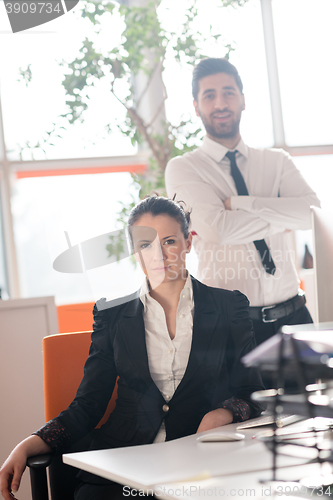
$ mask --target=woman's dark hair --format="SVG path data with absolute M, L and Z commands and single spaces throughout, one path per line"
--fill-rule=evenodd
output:
M 195 66 L 193 71 L 192 82 L 192 92 L 194 100 L 197 101 L 199 89 L 199 80 L 207 76 L 212 75 L 219 73 L 225 73 L 233 76 L 238 87 L 241 93 L 243 93 L 243 86 L 242 81 L 235 66 L 228 61 L 227 59 L 223 58 L 206 58 L 201 60 L 199 64 Z
M 131 227 L 145 214 L 149 214 L 154 217 L 160 215 L 167 215 L 175 219 L 180 225 L 183 234 L 186 240 L 189 235 L 190 215 L 190 211 L 185 211 L 183 207 L 179 204 L 183 202 L 178 202 L 162 196 L 153 195 L 145 198 L 142 200 L 131 210 L 128 221 L 129 233 L 131 237 Z

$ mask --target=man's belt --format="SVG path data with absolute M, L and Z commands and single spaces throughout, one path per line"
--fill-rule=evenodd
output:
M 306 299 L 304 293 L 301 293 L 284 302 L 275 305 L 260 307 L 249 307 L 251 320 L 260 320 L 264 323 L 268 323 L 277 321 L 277 320 L 285 317 L 302 308 L 306 304 Z

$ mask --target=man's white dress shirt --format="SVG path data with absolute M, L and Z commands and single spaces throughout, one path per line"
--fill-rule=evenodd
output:
M 145 336 L 150 374 L 154 382 L 160 391 L 166 402 L 170 400 L 183 377 L 187 366 L 191 347 L 192 339 L 194 303 L 191 276 L 188 274 L 184 287 L 180 295 L 180 299 L 177 311 L 176 324 L 176 334 L 173 340 L 171 339 L 168 331 L 165 314 L 161 305 L 149 295 L 149 284 L 145 281 L 140 292 L 140 298 L 144 307 L 143 316 L 145 327 Z M 159 442 L 165 441 L 166 435 L 164 421 L 154 441 Z
M 192 241 L 199 258 L 198 279 L 207 285 L 233 290 L 238 289 L 248 297 L 251 306 L 260 306 L 276 304 L 289 299 L 298 293 L 299 281 L 295 265 L 295 260 L 292 230 L 311 228 L 310 205 L 320 206 L 319 200 L 304 179 L 288 154 L 282 150 L 272 149 L 256 149 L 246 146 L 241 139 L 235 148 L 237 164 L 244 178 L 250 196 L 239 196 L 233 179 L 230 172 L 230 161 L 225 156 L 229 149 L 205 136 L 202 146 L 196 150 L 170 160 L 167 166 L 165 177 L 168 196 L 172 198 L 176 192 L 176 199 L 185 201 L 187 208 L 191 209 L 192 228 L 197 234 Z M 277 268 L 274 276 L 265 272 L 253 242 L 264 238 Z M 230 197 L 232 210 L 225 210 L 223 202 Z

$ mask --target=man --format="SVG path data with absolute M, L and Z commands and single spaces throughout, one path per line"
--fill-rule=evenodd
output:
M 207 133 L 200 148 L 181 157 L 173 158 L 168 164 L 165 177 L 168 196 L 183 200 L 192 211 L 192 227 L 196 235 L 193 240 L 199 259 L 198 278 L 209 286 L 241 290 L 250 300 L 250 310 L 258 344 L 275 334 L 282 324 L 299 324 L 313 322 L 305 304 L 305 297 L 299 291 L 299 281 L 295 265 L 293 230 L 310 228 L 310 205 L 321 205 L 315 194 L 305 181 L 287 153 L 282 150 L 267 149 L 259 150 L 246 146 L 240 136 L 239 125 L 245 105 L 242 82 L 236 68 L 226 59 L 207 58 L 201 61 L 194 69 L 192 87 L 195 111 L 201 118 Z

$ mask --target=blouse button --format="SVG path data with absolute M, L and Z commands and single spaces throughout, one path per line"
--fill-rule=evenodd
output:
M 169 406 L 165 404 L 166 405 L 163 405 L 162 409 L 164 412 L 168 412 L 169 410 Z

